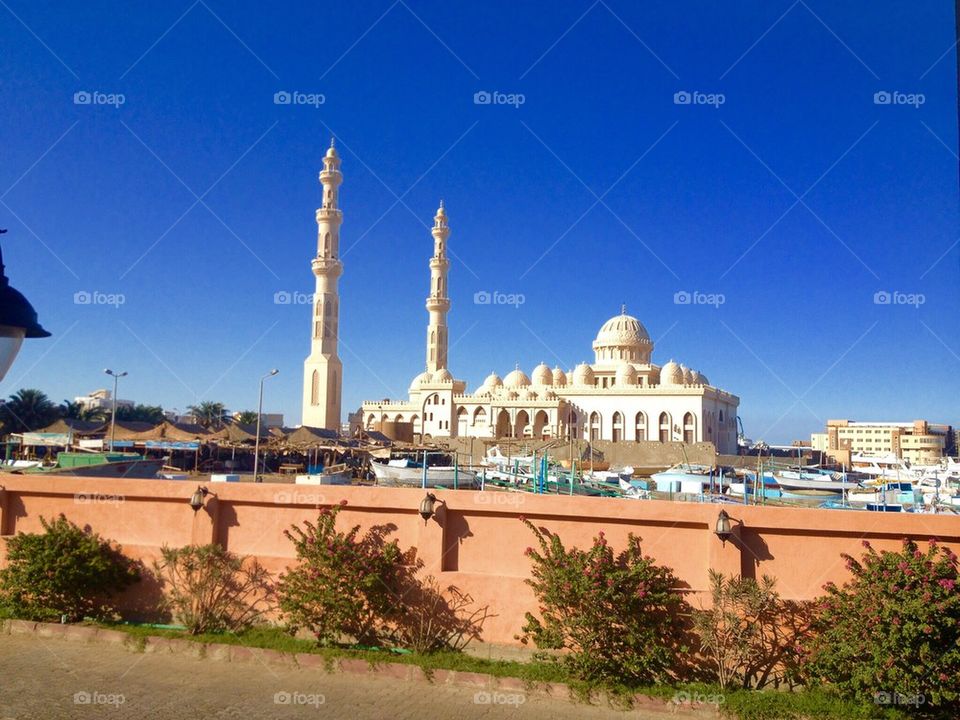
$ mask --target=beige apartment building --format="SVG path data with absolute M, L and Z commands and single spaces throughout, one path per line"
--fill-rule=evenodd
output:
M 925 420 L 917 420 L 910 422 L 863 422 L 848 420 L 827 420 L 826 432 L 811 434 L 811 444 L 814 450 L 820 450 L 829 454 L 859 454 L 882 457 L 892 455 L 915 464 L 936 463 L 942 456 L 956 453 L 956 434 L 951 426 L 931 423 Z

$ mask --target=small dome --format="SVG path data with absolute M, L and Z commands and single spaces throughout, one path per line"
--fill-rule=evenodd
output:
M 431 374 L 425 371 L 415 377 L 412 381 L 409 389 L 412 391 L 418 389 L 425 384 L 431 382 L 432 378 Z
M 694 370 L 692 373 L 692 384 L 697 385 L 702 385 L 704 386 L 709 385 L 707 378 L 698 371 Z
M 532 371 L 532 381 L 534 385 L 543 386 L 548 386 L 553 384 L 553 375 L 549 367 L 545 364 L 541 363 Z
M 504 379 L 504 387 L 511 388 L 516 388 L 529 386 L 531 383 L 529 378 L 523 371 L 517 368 L 515 370 L 510 372 Z
M 563 370 L 558 367 L 555 367 L 552 372 L 553 386 L 565 386 L 567 383 L 567 377 Z
M 679 385 L 683 384 L 683 372 L 680 365 L 671 360 L 661 368 L 660 375 L 660 385 Z
M 448 369 L 442 368 L 434 374 L 432 378 L 433 382 L 442 383 L 449 383 L 454 381 L 453 375 L 451 373 Z
M 330 158 L 334 158 L 338 157 L 334 145 L 335 141 L 332 137 L 330 146 L 326 152 L 326 157 Z
M 489 387 L 499 387 L 503 385 L 501 378 L 494 372 L 493 372 L 485 378 L 483 385 Z
M 576 386 L 591 386 L 595 385 L 595 378 L 593 369 L 588 363 L 582 363 L 575 368 L 573 375 L 573 384 Z
M 623 363 L 617 367 L 615 381 L 617 385 L 635 385 L 637 380 L 637 372 L 634 366 L 628 363 Z
M 524 400 L 537 400 L 537 394 L 534 390 L 530 389 L 520 390 L 520 398 Z
M 682 371 L 683 380 L 683 384 L 688 385 L 693 385 L 693 378 L 692 371 L 682 363 L 680 367 Z

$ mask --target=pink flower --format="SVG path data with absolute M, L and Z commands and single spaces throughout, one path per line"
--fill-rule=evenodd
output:
M 955 586 L 955 581 L 951 579 L 942 579 L 938 582 L 943 588 L 949 591 L 953 591 Z
M 524 522 L 526 521 L 526 517 L 523 515 L 518 516 L 518 518 L 519 521 Z
M 867 540 L 862 540 L 862 546 L 867 549 L 870 549 L 871 546 L 869 541 Z

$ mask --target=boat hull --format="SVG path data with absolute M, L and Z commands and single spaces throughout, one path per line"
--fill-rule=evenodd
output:
M 376 462 L 372 462 L 371 466 L 376 477 L 378 485 L 412 487 L 422 487 L 424 480 L 423 467 L 401 467 Z M 426 480 L 427 487 L 472 487 L 477 479 L 475 471 L 446 467 L 427 467 Z

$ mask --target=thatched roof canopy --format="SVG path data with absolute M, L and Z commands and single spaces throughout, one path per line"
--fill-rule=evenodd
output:
M 85 421 L 71 418 L 63 418 L 57 420 L 40 431 L 46 433 L 71 433 L 76 436 L 80 436 L 87 437 L 101 435 L 108 429 L 108 423 L 100 422 Z

